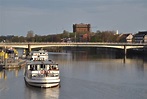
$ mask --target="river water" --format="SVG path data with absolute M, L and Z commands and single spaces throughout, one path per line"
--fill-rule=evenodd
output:
M 124 56 L 124 57 L 119 55 L 114 52 L 106 52 L 100 51 L 96 54 L 97 53 L 93 54 L 88 53 L 85 51 L 72 52 L 68 51 L 61 52 L 59 52 L 55 53 L 49 52 L 49 57 L 59 63 L 60 74 L 61 82 L 61 87 L 47 88 L 47 89 L 28 86 L 25 84 L 23 76 L 24 72 L 24 68 L 12 70 L 1 70 L 0 73 L 0 99 L 147 99 L 147 58 L 144 56 Z

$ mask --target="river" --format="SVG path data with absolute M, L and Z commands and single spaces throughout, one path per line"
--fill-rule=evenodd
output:
M 100 51 L 96 54 L 91 54 L 85 51 L 76 51 L 72 52 L 68 51 L 65 51 L 61 52 L 49 52 L 49 58 L 55 60 L 59 64 L 61 83 L 61 87 L 47 88 L 47 89 L 28 86 L 25 84 L 23 76 L 24 72 L 24 68 L 19 69 L 5 70 L 1 70 L 0 73 L 0 99 L 147 99 L 147 57 L 143 56 L 125 56 L 125 57 L 118 55 L 114 52 L 108 51 L 104 53 L 104 51 Z

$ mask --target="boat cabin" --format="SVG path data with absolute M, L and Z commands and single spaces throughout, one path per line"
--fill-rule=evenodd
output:
M 48 52 L 43 50 L 38 50 L 40 51 L 32 51 L 31 54 L 31 59 L 34 60 L 44 60 L 42 61 L 47 60 L 48 60 Z
M 44 62 L 40 61 L 39 63 L 39 61 L 35 62 L 33 61 L 27 64 L 27 70 L 35 71 L 42 70 L 58 70 L 58 64 L 54 63 L 52 63 L 48 64 L 48 62 Z
M 29 77 L 35 77 L 42 76 L 51 77 L 55 77 L 59 76 L 59 71 L 58 64 L 51 61 L 29 61 L 31 62 L 27 62 L 26 69 L 25 68 L 26 72 L 30 73 L 29 74 Z

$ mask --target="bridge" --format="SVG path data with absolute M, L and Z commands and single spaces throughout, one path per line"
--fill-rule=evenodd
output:
M 24 48 L 29 50 L 30 51 L 32 50 L 30 49 L 37 48 L 52 47 L 93 47 L 97 48 L 99 47 L 114 48 L 123 49 L 125 54 L 127 53 L 127 49 L 139 48 L 143 48 L 147 46 L 147 43 L 116 43 L 100 42 L 14 42 L 10 43 L 0 43 L 0 47 L 7 47 L 20 48 Z

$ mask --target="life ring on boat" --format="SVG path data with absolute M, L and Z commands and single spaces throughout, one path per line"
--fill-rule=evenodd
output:
M 40 73 L 43 74 L 46 72 L 43 70 L 41 70 Z

